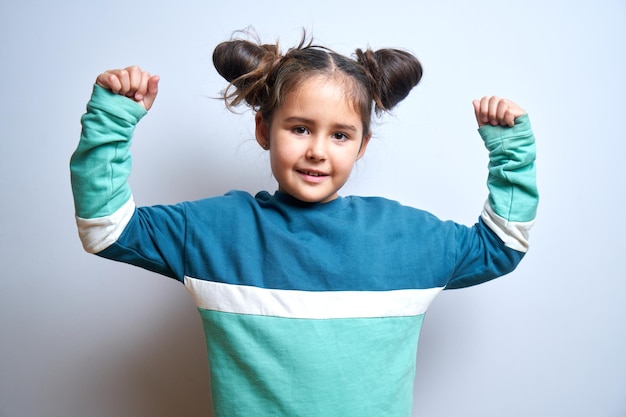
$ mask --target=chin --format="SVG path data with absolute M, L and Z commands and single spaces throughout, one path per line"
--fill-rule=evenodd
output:
M 337 198 L 338 196 L 336 193 L 329 196 L 315 197 L 314 197 L 307 199 L 301 201 L 303 201 L 311 203 L 326 203 L 331 201 Z
M 323 194 L 325 195 L 314 194 L 292 193 L 285 191 L 288 194 L 300 201 L 307 203 L 323 203 L 331 201 L 338 197 L 337 192 L 329 195 Z

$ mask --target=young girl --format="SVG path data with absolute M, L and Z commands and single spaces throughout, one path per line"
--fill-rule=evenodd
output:
M 392 49 L 356 51 L 355 60 L 304 42 L 282 54 L 277 46 L 236 39 L 219 44 L 213 53 L 216 70 L 230 83 L 223 96 L 228 107 L 246 103 L 256 112 L 256 140 L 268 153 L 278 188 L 273 194 L 263 191 L 253 196 L 239 190 L 211 198 L 168 206 L 136 207 L 127 181 L 130 171 L 130 144 L 134 127 L 152 106 L 158 91 L 158 77 L 134 67 L 99 74 L 82 125 L 81 142 L 70 160 L 78 230 L 86 252 L 136 265 L 182 281 L 195 300 L 204 324 L 210 367 L 214 417 L 311 416 L 406 417 L 411 415 L 416 351 L 422 321 L 429 304 L 441 290 L 476 285 L 512 271 L 528 250 L 527 233 L 534 219 L 538 197 L 535 182 L 535 147 L 529 121 L 523 110 L 510 101 L 491 96 L 473 102 L 479 131 L 489 152 L 489 196 L 477 223 L 471 227 L 440 220 L 430 214 L 383 198 L 341 197 L 337 194 L 347 180 L 356 161 L 364 155 L 371 137 L 370 122 L 372 114 L 390 110 L 419 82 L 423 71 L 417 59 L 409 53 Z

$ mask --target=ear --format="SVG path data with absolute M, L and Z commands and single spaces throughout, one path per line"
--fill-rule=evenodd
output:
M 265 121 L 260 112 L 257 112 L 255 116 L 255 133 L 256 139 L 259 144 L 263 149 L 268 150 L 270 146 L 270 142 L 269 127 L 268 123 Z
M 363 156 L 370 141 L 371 137 L 371 133 L 363 137 L 361 145 L 356 159 L 358 160 Z

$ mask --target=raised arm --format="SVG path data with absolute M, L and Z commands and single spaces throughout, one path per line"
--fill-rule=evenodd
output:
M 454 276 L 447 285 L 447 289 L 460 288 L 478 284 L 508 273 L 515 269 L 528 249 L 528 233 L 534 222 L 537 210 L 538 198 L 535 169 L 535 141 L 528 116 L 524 110 L 510 100 L 494 97 L 486 97 L 472 102 L 479 127 L 479 132 L 489 153 L 489 160 L 487 185 L 489 194 L 478 223 L 469 232 L 459 234 L 462 243 L 458 247 L 466 249 L 457 255 L 459 261 Z
M 506 246 L 524 253 L 528 250 L 528 231 L 534 223 L 538 201 L 538 194 L 536 182 L 535 160 L 536 154 L 534 136 L 532 132 L 529 119 L 524 110 L 512 101 L 494 96 L 473 101 L 476 118 L 479 126 L 479 131 L 489 152 L 489 173 L 487 183 L 489 191 L 489 196 L 482 215 L 483 220 L 504 242 Z
M 106 71 L 97 77 L 92 96 L 87 106 L 87 111 L 81 119 L 82 127 L 80 141 L 70 160 L 71 179 L 79 234 L 85 250 L 91 253 L 97 253 L 112 243 L 121 232 L 134 210 L 131 192 L 127 181 L 131 168 L 130 143 L 136 125 L 151 107 L 158 93 L 159 76 L 153 76 L 137 67 L 129 67 L 125 69 Z

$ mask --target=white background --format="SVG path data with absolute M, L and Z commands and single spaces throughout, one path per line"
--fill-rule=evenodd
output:
M 318 42 L 348 55 L 357 48 L 399 47 L 415 53 L 425 65 L 424 80 L 392 114 L 375 124 L 375 138 L 343 194 L 382 195 L 466 224 L 475 222 L 486 196 L 486 153 L 475 130 L 471 99 L 494 94 L 512 98 L 529 112 L 538 142 L 538 168 L 541 203 L 528 257 L 512 275 L 478 287 L 442 293 L 430 309 L 421 335 L 416 380 L 414 415 L 432 417 L 576 417 L 622 417 L 626 415 L 626 254 L 623 198 L 625 189 L 626 5 L 625 0 L 427 1 L 308 1 L 156 2 L 152 0 L 72 1 L 11 0 L 0 4 L 0 332 L 0 417 L 156 417 L 209 415 L 208 373 L 200 318 L 183 286 L 166 278 L 83 253 L 76 235 L 67 163 L 79 137 L 79 120 L 97 74 L 106 69 L 136 64 L 162 76 L 161 92 L 153 109 L 136 130 L 132 184 L 138 204 L 170 203 L 224 193 L 230 189 L 274 189 L 266 156 L 253 140 L 253 115 L 229 113 L 215 97 L 225 84 L 211 65 L 211 50 L 234 31 L 252 24 L 267 43 L 279 37 L 285 48 L 298 41 L 301 28 L 308 28 Z

